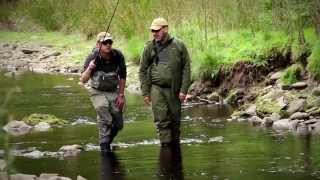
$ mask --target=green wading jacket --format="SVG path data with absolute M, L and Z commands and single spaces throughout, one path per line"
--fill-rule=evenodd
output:
M 170 67 L 172 79 L 171 86 L 173 95 L 178 96 L 180 92 L 186 94 L 188 90 L 190 83 L 191 79 L 190 62 L 190 57 L 186 47 L 182 41 L 178 39 L 174 38 L 170 44 L 164 49 L 168 52 L 168 66 Z M 156 53 L 154 49 L 154 41 L 148 41 L 145 45 L 140 61 L 139 78 L 140 78 L 142 95 L 145 96 L 150 96 L 151 86 L 152 85 L 151 80 L 151 68 L 152 64 L 156 63 L 155 61 Z M 167 40 L 171 39 L 170 35 Z

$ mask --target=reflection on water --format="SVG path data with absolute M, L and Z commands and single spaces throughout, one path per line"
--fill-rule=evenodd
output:
M 159 173 L 158 175 L 160 180 L 182 180 L 184 179 L 183 172 L 183 167 L 180 144 L 175 146 L 160 147 L 159 162 Z
M 103 152 L 101 152 L 101 180 L 121 180 L 125 179 L 124 176 L 125 176 L 123 168 L 120 163 L 118 159 L 116 154 L 112 152 L 107 153 Z

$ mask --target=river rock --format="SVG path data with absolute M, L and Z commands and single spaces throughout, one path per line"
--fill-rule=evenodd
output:
M 62 146 L 59 150 L 59 152 L 62 152 L 64 157 L 72 156 L 76 156 L 83 150 L 82 146 L 76 144 L 74 145 L 70 145 Z
M 289 106 L 287 110 L 286 111 L 288 114 L 290 116 L 295 113 L 295 112 L 304 110 L 304 109 L 306 105 L 306 100 L 304 99 L 298 99 L 296 100 L 295 100 L 289 103 Z
M 57 176 L 53 176 L 55 177 L 51 177 L 47 180 L 73 180 L 71 178 L 67 177 Z
M 43 173 L 39 176 L 39 180 L 47 180 L 51 178 L 51 177 L 55 177 L 59 175 L 57 174 L 53 174 Z
M 87 179 L 79 175 L 77 176 L 77 180 L 87 180 Z
M 258 116 L 254 116 L 248 119 L 250 120 L 248 120 L 252 125 L 257 126 L 261 126 L 259 125 L 264 124 L 264 121 L 260 118 Z
M 23 174 L 13 174 L 15 175 L 10 175 L 10 180 L 36 180 L 38 179 L 37 176 L 33 175 Z
M 33 128 L 25 123 L 26 122 L 20 121 L 10 121 L 8 124 L 3 127 L 3 129 L 9 133 L 10 135 L 17 136 L 26 134 Z
M 281 78 L 282 74 L 282 72 L 280 71 L 278 72 L 277 72 L 271 75 L 270 80 L 277 80 Z
M 38 124 L 34 126 L 34 131 L 44 132 L 48 131 L 51 127 L 49 123 L 45 122 L 42 122 L 38 123 Z
M 300 112 L 296 112 L 290 116 L 290 120 L 291 118 L 292 120 L 295 119 L 308 119 L 309 117 L 308 113 Z
M 257 106 L 255 104 L 251 104 L 245 111 L 247 113 L 251 115 L 256 115 Z
M 293 89 L 303 89 L 307 87 L 309 85 L 305 82 L 297 82 L 291 85 L 292 90 Z
M 319 122 L 319 120 L 317 119 L 312 119 L 302 122 L 307 125 L 312 124 Z
M 30 152 L 22 155 L 25 157 L 26 157 L 34 159 L 39 159 L 43 157 L 44 155 L 44 153 L 38 150 L 37 150 Z
M 207 98 L 210 102 L 211 101 L 219 102 L 220 98 L 219 94 L 217 92 L 213 92 L 207 96 Z
M 288 130 L 290 128 L 289 123 L 290 122 L 289 119 L 280 119 L 282 120 L 275 121 L 272 126 L 274 129 L 279 130 Z
M 278 98 L 277 97 L 277 101 L 276 99 L 278 105 L 280 106 L 280 109 L 283 109 L 287 107 L 288 105 L 288 101 L 284 98 L 286 97 L 282 96 Z

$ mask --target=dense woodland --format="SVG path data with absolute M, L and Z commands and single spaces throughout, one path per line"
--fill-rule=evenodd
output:
M 130 60 L 139 63 L 139 55 L 144 43 L 150 36 L 148 28 L 152 19 L 158 16 L 162 16 L 168 19 L 172 34 L 184 40 L 189 48 L 193 60 L 192 64 L 193 78 L 213 78 L 222 66 L 227 67 L 239 61 L 250 61 L 261 64 L 275 51 L 282 53 L 290 52 L 293 61 L 299 61 L 305 55 L 307 63 L 302 63 L 303 68 L 307 67 L 314 77 L 320 78 L 320 0 L 164 0 L 160 1 L 150 0 L 120 0 L 120 4 L 112 23 L 111 32 L 126 41 L 125 49 Z M 79 32 L 84 34 L 87 39 L 92 39 L 96 33 L 104 30 L 117 1 L 113 0 L 67 0 L 1 0 L 0 20 L 3 26 L 16 31 L 59 31 L 67 33 Z

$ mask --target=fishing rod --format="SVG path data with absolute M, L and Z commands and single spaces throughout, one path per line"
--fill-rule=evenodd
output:
M 119 4 L 119 1 L 121 0 L 117 0 L 117 3 L 111 16 L 106 29 L 103 39 L 105 39 L 106 36 L 110 28 L 111 24 L 112 21 L 114 17 Z M 98 56 L 100 56 L 100 53 L 102 45 L 101 42 L 99 48 L 98 52 Z M 95 65 L 96 63 L 96 57 L 95 59 Z

